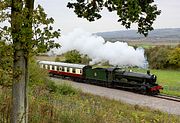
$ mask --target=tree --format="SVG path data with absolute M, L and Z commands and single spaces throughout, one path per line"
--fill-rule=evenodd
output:
M 132 23 L 137 23 L 138 25 L 138 32 L 144 34 L 146 37 L 148 33 L 148 31 L 154 30 L 153 29 L 152 25 L 154 20 L 156 19 L 157 15 L 159 15 L 161 11 L 157 9 L 157 5 L 153 5 L 154 0 L 76 0 L 76 2 L 69 2 L 67 6 L 67 7 L 72 8 L 73 8 L 78 17 L 85 18 L 90 21 L 95 21 L 95 19 L 99 19 L 101 18 L 100 11 L 104 8 L 106 8 L 110 11 L 108 12 L 116 11 L 119 18 L 118 22 L 122 22 L 120 23 L 127 28 L 130 28 Z
M 1 1 L 0 2 L 0 22 L 10 22 L 11 27 L 5 26 L 0 28 L 0 32 L 1 40 L 7 41 L 8 39 L 11 43 L 12 41 L 13 53 L 13 76 L 12 97 L 13 97 L 12 102 L 12 111 L 11 122 L 14 123 L 21 122 L 23 123 L 28 122 L 27 113 L 28 113 L 27 88 L 27 84 L 29 80 L 29 69 L 28 65 L 30 55 L 36 51 L 47 51 L 51 48 L 55 47 L 59 47 L 59 45 L 54 43 L 53 38 L 57 38 L 61 35 L 59 35 L 59 30 L 54 32 L 52 26 L 49 25 L 55 21 L 51 18 L 48 18 L 43 9 L 40 5 L 34 11 L 34 0 L 3 0 Z M 11 12 L 9 10 L 10 8 Z
M 168 59 L 168 55 L 171 49 L 171 47 L 167 46 L 157 46 L 155 47 L 151 47 L 153 48 L 146 49 L 146 53 L 147 59 L 149 63 L 150 68 L 157 69 L 162 69 L 170 67 L 169 61 Z
M 65 60 L 66 58 L 65 62 L 72 63 L 81 63 L 81 55 L 77 50 L 73 50 L 71 51 L 67 51 L 69 52 L 65 53 Z
M 169 63 L 178 67 L 179 69 L 180 67 L 180 47 L 177 47 L 172 50 L 170 52 L 168 56 L 169 60 Z M 179 46 L 180 46 L 180 45 L 179 44 Z

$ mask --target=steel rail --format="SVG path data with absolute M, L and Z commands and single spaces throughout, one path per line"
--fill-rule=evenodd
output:
M 176 96 L 172 96 L 164 94 L 157 94 L 159 95 L 155 95 L 153 96 L 159 98 L 173 101 L 180 102 L 180 97 Z

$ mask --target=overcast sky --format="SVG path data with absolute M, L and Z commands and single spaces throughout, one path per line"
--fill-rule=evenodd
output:
M 54 23 L 55 28 L 60 28 L 62 34 L 66 34 L 70 32 L 76 28 L 81 28 L 89 32 L 103 32 L 108 31 L 125 30 L 125 29 L 121 24 L 117 22 L 118 18 L 115 12 L 114 13 L 110 13 L 105 10 L 102 11 L 102 17 L 101 19 L 94 22 L 90 22 L 85 19 L 79 18 L 74 14 L 73 10 L 66 7 L 67 3 L 72 0 L 36 0 L 36 6 L 37 4 L 37 3 L 42 5 L 44 8 L 49 17 L 53 17 L 55 20 L 55 25 Z M 155 0 L 155 1 L 158 6 L 158 7 L 162 12 L 161 14 L 154 23 L 153 27 L 156 29 L 159 28 L 180 28 L 180 1 L 178 0 Z M 136 25 L 133 25 L 132 29 L 136 29 Z

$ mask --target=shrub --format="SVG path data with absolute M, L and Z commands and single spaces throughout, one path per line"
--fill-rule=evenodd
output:
M 81 55 L 77 50 L 73 50 L 71 51 L 67 51 L 69 52 L 65 53 L 65 60 L 66 58 L 65 62 L 72 63 L 81 63 Z
M 169 52 L 168 57 L 169 63 L 180 68 L 180 47 L 177 47 L 175 48 Z
M 147 57 L 147 59 L 149 63 L 150 68 L 157 69 L 163 69 L 172 68 L 176 68 L 180 67 L 180 48 L 178 48 L 179 46 L 174 47 L 176 48 L 172 48 L 169 46 L 155 46 L 157 47 L 150 48 L 145 50 L 145 53 Z
M 62 95 L 74 95 L 79 93 L 80 91 L 80 90 L 73 88 L 71 85 L 64 83 L 65 84 L 57 85 L 56 91 L 57 89 L 57 93 L 61 94 Z
M 30 87 L 32 85 L 37 85 L 35 86 L 40 85 L 41 85 L 45 83 L 46 80 L 47 82 L 48 78 L 47 79 L 48 75 L 48 72 L 45 70 L 40 68 L 37 62 L 33 59 L 31 59 L 29 66 L 29 79 L 30 77 L 29 83 Z

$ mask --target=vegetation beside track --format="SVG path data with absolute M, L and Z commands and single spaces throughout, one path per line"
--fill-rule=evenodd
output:
M 168 122 L 178 123 L 180 122 L 180 118 L 174 115 L 170 115 L 166 113 L 163 113 L 157 110 L 153 110 L 146 107 L 141 107 L 138 105 L 129 105 L 118 101 L 112 100 L 106 98 L 83 93 L 81 91 L 74 89 L 68 85 L 60 85 L 56 87 L 53 85 L 56 91 L 52 91 L 47 90 L 45 85 L 39 86 L 34 86 L 29 95 L 29 122 L 31 123 L 40 122 L 47 123 L 51 122 L 66 123 L 106 123 L 104 122 L 113 123 L 140 123 L 138 122 L 147 123 L 170 123 Z M 9 121 L 10 117 L 11 100 L 10 93 L 12 92 L 6 90 L 6 93 L 1 93 L 0 106 L 0 117 L 1 121 L 5 123 Z

